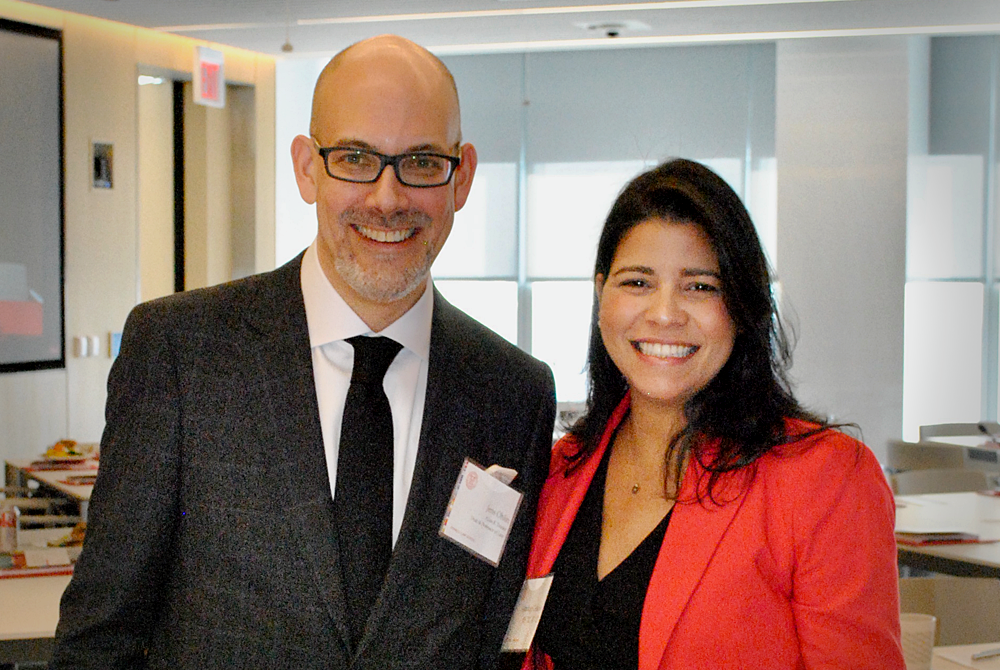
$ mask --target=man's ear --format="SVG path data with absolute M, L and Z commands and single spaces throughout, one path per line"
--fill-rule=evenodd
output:
M 316 202 L 318 189 L 316 169 L 317 162 L 313 150 L 313 140 L 303 135 L 299 135 L 294 138 L 291 147 L 291 154 L 295 176 L 300 195 L 306 203 L 312 204 Z
M 461 161 L 453 177 L 455 192 L 455 211 L 460 210 L 466 202 L 471 188 L 478 161 L 476 150 L 472 144 L 467 143 L 461 147 Z

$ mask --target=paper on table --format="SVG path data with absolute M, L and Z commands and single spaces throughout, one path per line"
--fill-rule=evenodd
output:
M 24 552 L 26 568 L 51 566 L 70 565 L 71 561 L 69 554 L 66 548 L 25 548 Z
M 980 539 L 978 535 L 963 532 L 947 533 L 911 533 L 896 530 L 895 538 L 898 543 L 917 546 L 944 544 L 961 544 L 989 542 Z
M 971 657 L 974 653 L 988 649 L 1000 647 L 1000 643 L 994 644 L 982 644 L 940 647 L 935 649 L 934 655 L 970 668 L 974 668 L 977 670 L 1000 670 L 1000 656 L 977 661 L 973 661 Z
M 946 524 L 936 525 L 932 523 L 922 523 L 914 525 L 897 524 L 895 528 L 895 532 L 900 533 L 923 534 L 942 533 L 954 533 L 971 532 L 966 528 L 962 528 L 958 527 L 953 524 Z

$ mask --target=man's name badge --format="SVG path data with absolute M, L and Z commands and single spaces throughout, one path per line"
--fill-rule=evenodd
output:
M 460 472 L 438 534 L 453 542 L 494 566 L 498 565 L 523 496 L 504 482 L 504 474 L 514 472 L 503 468 L 483 469 L 466 457 Z
M 502 652 L 525 652 L 529 650 L 542 615 L 551 584 L 554 576 L 550 574 L 544 577 L 525 580 L 502 644 Z

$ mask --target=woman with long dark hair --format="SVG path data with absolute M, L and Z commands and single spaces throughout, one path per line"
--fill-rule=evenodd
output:
M 594 310 L 588 357 L 589 391 L 586 413 L 554 448 L 551 471 L 541 498 L 528 576 L 555 575 L 526 668 L 587 669 L 837 668 L 901 670 L 893 499 L 879 465 L 867 447 L 803 408 L 793 396 L 786 376 L 791 350 L 773 300 L 768 266 L 749 215 L 733 190 L 710 169 L 689 160 L 672 160 L 635 178 L 621 193 L 608 215 L 596 253 Z

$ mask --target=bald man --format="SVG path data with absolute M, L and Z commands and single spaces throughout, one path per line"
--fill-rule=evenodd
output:
M 477 158 L 474 147 L 462 141 L 457 91 L 448 69 L 428 51 L 399 37 L 381 35 L 338 53 L 321 74 L 314 93 L 310 134 L 296 137 L 290 150 L 302 199 L 317 206 L 317 238 L 299 257 L 273 272 L 140 305 L 131 312 L 110 378 L 107 417 L 85 546 L 62 604 L 52 668 L 277 669 L 494 668 L 523 576 L 538 492 L 546 474 L 555 408 L 551 371 L 447 303 L 433 287 L 429 271 L 471 189 Z M 382 336 L 399 344 L 382 382 L 391 412 L 392 454 L 384 472 L 386 533 L 384 555 L 359 555 L 354 538 L 374 529 L 375 511 L 344 531 L 354 480 L 344 481 L 344 457 L 364 453 L 339 442 L 348 427 L 345 409 L 358 336 Z M 499 562 L 438 534 L 465 460 L 517 471 L 511 486 L 524 495 Z M 354 573 L 383 562 L 369 592 L 355 586 Z

